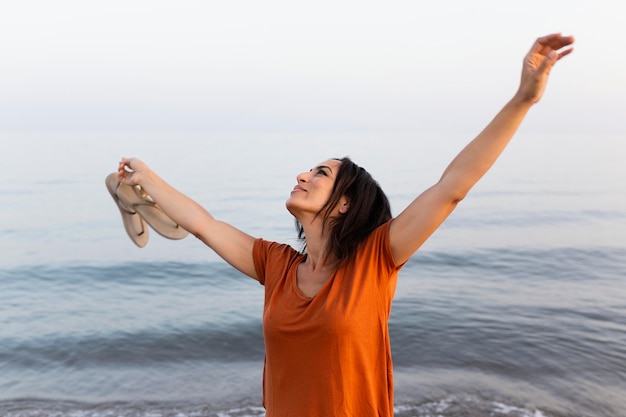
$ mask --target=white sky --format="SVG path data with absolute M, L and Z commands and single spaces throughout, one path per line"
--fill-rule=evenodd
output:
M 0 130 L 294 130 L 350 130 L 393 129 L 416 131 L 462 129 L 484 123 L 514 94 L 523 57 L 536 37 L 553 32 L 576 35 L 576 52 L 557 64 L 544 98 L 528 122 L 530 129 L 625 132 L 626 107 L 626 56 L 623 43 L 624 9 L 620 0 L 533 0 L 509 2 L 493 0 L 409 1 L 323 1 L 236 0 L 206 1 L 176 0 L 38 1 L 24 0 L 4 2 L 0 15 Z

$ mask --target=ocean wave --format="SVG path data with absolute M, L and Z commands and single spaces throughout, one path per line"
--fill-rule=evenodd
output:
M 262 360 L 265 353 L 260 319 L 227 327 L 216 328 L 207 326 L 191 329 L 180 329 L 173 331 L 162 329 L 129 333 L 117 332 L 101 335 L 89 335 L 81 337 L 66 337 L 31 339 L 24 341 L 5 339 L 1 342 L 0 361 L 4 369 L 31 368 L 45 369 L 50 367 L 83 368 L 93 366 L 124 366 L 143 367 L 158 364 L 177 363 L 189 361 L 221 362 Z
M 548 210 L 544 209 L 540 211 L 519 209 L 515 211 L 502 211 L 492 210 L 488 216 L 471 215 L 464 215 L 454 216 L 446 221 L 446 228 L 482 230 L 490 228 L 544 228 L 547 226 L 583 224 L 597 221 L 608 222 L 623 221 L 626 217 L 626 212 L 618 210 L 581 209 L 577 211 L 569 210 Z
M 518 248 L 486 248 L 451 251 L 433 251 L 425 250 L 417 253 L 407 264 L 405 270 L 419 271 L 425 269 L 430 270 L 447 271 L 449 267 L 455 270 L 473 270 L 481 276 L 495 273 L 505 279 L 516 279 L 522 277 L 526 279 L 537 278 L 544 281 L 552 280 L 565 281 L 587 280 L 598 278 L 604 280 L 622 280 L 626 273 L 626 248 L 602 247 L 590 247 L 586 248 L 572 247 L 547 248 L 531 249 L 522 247 Z
M 94 404 L 64 401 L 24 399 L 0 402 L 0 412 L 5 417 L 171 417 L 265 417 L 265 409 L 259 405 L 231 405 L 165 403 L 121 402 Z M 456 417 L 479 416 L 502 417 L 569 417 L 569 415 L 516 403 L 512 401 L 490 398 L 483 398 L 472 395 L 457 394 L 413 404 L 409 403 L 397 404 L 394 409 L 395 417 Z
M 222 262 L 204 263 L 164 262 L 143 263 L 133 262 L 107 265 L 31 266 L 0 270 L 0 370 L 0 399 L 42 395 L 47 398 L 88 400 L 149 399 L 165 400 L 188 399 L 188 393 L 232 398 L 235 384 L 259 390 L 264 350 L 261 325 L 263 288 Z M 552 389 L 576 403 L 622 404 L 626 371 L 626 309 L 624 287 L 626 249 L 597 247 L 544 249 L 496 247 L 453 251 L 423 250 L 402 269 L 389 323 L 396 376 L 405 369 L 436 370 L 475 370 L 479 373 L 520 380 Z M 457 397 L 456 403 L 444 396 L 426 401 L 412 395 L 416 402 L 402 400 L 396 413 L 399 417 L 435 415 L 436 408 L 446 406 L 439 415 L 451 417 L 473 415 L 543 417 L 532 408 L 490 397 L 477 408 Z M 64 416 L 148 416 L 151 408 L 109 403 L 92 406 L 24 401 L 11 408 L 4 402 L 0 415 L 15 417 Z M 224 406 L 215 404 L 177 409 L 181 416 L 261 416 L 254 402 Z M 170 405 L 159 404 L 154 415 L 177 416 Z M 549 417 L 559 415 L 542 408 L 540 412 Z M 616 416 L 603 411 L 602 416 Z

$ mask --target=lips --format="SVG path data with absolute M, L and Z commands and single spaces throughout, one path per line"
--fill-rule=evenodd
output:
M 298 185 L 297 185 L 293 188 L 292 192 L 302 191 L 306 192 L 306 190 L 300 186 Z

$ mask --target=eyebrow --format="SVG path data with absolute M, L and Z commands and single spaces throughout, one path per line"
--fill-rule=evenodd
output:
M 332 174 L 333 172 L 333 170 L 328 166 L 324 165 L 320 165 L 314 168 L 317 169 L 328 169 Z

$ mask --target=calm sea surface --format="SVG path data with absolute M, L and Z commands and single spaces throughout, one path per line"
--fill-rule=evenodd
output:
M 230 417 L 263 416 L 261 385 L 264 352 L 261 325 L 263 287 L 230 268 L 193 237 L 173 242 L 153 233 L 146 248 L 136 248 L 125 234 L 119 214 L 103 183 L 107 174 L 115 170 L 120 156 L 139 156 L 176 187 L 194 198 L 217 216 L 255 236 L 295 244 L 293 222 L 284 205 L 298 173 L 327 158 L 348 155 L 371 172 L 387 192 L 396 214 L 436 179 L 469 137 L 386 134 L 277 134 L 1 133 L 4 161 L 0 169 L 0 417 Z M 444 225 L 401 271 L 390 323 L 396 385 L 396 416 L 401 417 L 579 417 L 626 417 L 626 174 L 623 139 L 617 135 L 540 135 L 521 132 L 504 155 Z

